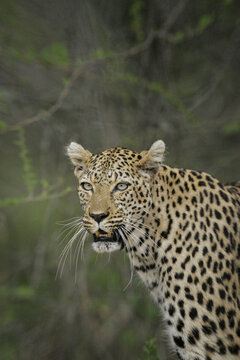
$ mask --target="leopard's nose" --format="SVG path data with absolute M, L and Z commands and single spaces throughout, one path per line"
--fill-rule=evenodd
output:
M 90 217 L 91 217 L 98 223 L 99 223 L 107 217 L 109 216 L 109 212 L 105 213 L 89 213 Z

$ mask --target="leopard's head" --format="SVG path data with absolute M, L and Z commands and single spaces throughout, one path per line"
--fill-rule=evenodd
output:
M 84 227 L 93 235 L 93 247 L 96 252 L 109 252 L 121 249 L 126 244 L 129 230 L 139 225 L 143 218 L 149 214 L 152 204 L 152 186 L 154 175 L 162 161 L 165 148 L 164 141 L 158 140 L 151 146 L 150 150 L 139 153 L 128 149 L 116 147 L 97 154 L 93 154 L 86 150 L 79 144 L 73 142 L 67 147 L 67 152 L 75 168 L 74 172 L 79 182 L 78 192 L 80 200 L 84 210 L 83 223 Z

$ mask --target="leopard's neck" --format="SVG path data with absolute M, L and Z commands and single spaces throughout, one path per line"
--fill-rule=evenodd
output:
M 172 208 L 178 196 L 178 191 L 174 190 L 173 183 L 176 179 L 176 174 L 172 168 L 164 165 L 155 176 L 152 182 L 152 199 L 153 199 L 150 211 L 139 221 L 131 231 L 128 239 L 130 244 L 131 244 L 127 250 L 131 261 L 135 269 L 150 290 L 152 290 L 159 285 L 160 273 L 168 261 L 165 254 L 170 248 L 173 239 L 173 235 L 178 227 L 178 217 L 172 215 Z

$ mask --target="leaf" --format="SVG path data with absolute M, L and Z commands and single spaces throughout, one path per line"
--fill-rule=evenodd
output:
M 25 49 L 21 48 L 20 49 L 14 46 L 9 46 L 9 54 L 14 58 L 23 62 L 30 63 L 32 63 L 37 60 L 37 54 L 36 50 L 34 46 L 30 46 L 26 48 Z
M 142 355 L 141 360 L 158 360 L 158 356 L 157 347 L 156 339 L 154 338 L 147 340 L 144 345 L 143 352 L 143 357 Z
M 62 80 L 64 86 L 67 86 L 69 83 L 69 78 L 63 77 Z
M 6 122 L 4 121 L 0 121 L 0 130 L 6 130 L 8 126 Z
M 131 25 L 132 30 L 137 40 L 137 42 L 139 42 L 143 41 L 144 37 L 144 32 L 143 15 L 145 6 L 144 1 L 140 0 L 135 0 L 131 7 L 130 6 Z
M 198 33 L 202 33 L 213 21 L 214 19 L 213 15 L 209 14 L 206 14 L 202 16 L 199 20 L 197 27 L 197 29 L 196 29 Z
M 234 0 L 225 0 L 224 3 L 225 6 L 228 6 L 232 4 Z
M 75 64 L 76 67 L 82 67 L 80 66 L 84 65 L 84 61 L 80 58 L 77 58 L 79 59 L 76 59 Z
M 184 40 L 185 36 L 184 32 L 183 31 L 180 31 L 176 32 L 174 36 L 176 41 L 179 42 L 183 40 Z
M 35 290 L 29 286 L 25 285 L 22 285 L 17 287 L 14 292 L 14 295 L 20 299 L 24 300 L 28 300 L 32 299 L 35 295 Z
M 40 182 L 42 186 L 43 189 L 46 190 L 50 188 L 50 185 L 46 179 L 41 179 Z
M 104 59 L 105 58 L 114 56 L 114 53 L 110 50 L 106 50 L 99 48 L 101 49 L 98 49 L 94 52 L 95 51 L 91 52 L 91 56 L 94 57 L 96 57 L 100 59 Z
M 0 295 L 3 297 L 16 297 L 20 299 L 27 300 L 32 299 L 35 295 L 35 289 L 28 285 L 20 285 L 14 288 L 12 287 L 2 286 L 2 288 L 0 290 Z
M 160 83 L 152 82 L 146 80 L 135 75 L 131 73 L 117 73 L 115 77 L 119 80 L 127 81 L 133 84 L 139 85 L 144 87 L 159 94 L 164 97 L 167 101 L 177 108 L 177 110 L 185 116 L 188 120 L 192 122 L 196 120 L 194 116 L 178 98 L 167 89 L 163 87 Z
M 17 197 L 15 198 L 10 198 L 0 199 L 0 207 L 7 207 L 12 205 L 16 205 L 21 203 L 25 201 L 25 198 L 23 197 Z
M 44 62 L 51 65 L 64 66 L 68 65 L 69 61 L 68 51 L 66 47 L 63 44 L 59 43 L 55 43 L 50 46 L 46 48 L 43 50 L 42 51 L 40 55 L 40 59 Z
M 23 128 L 19 128 L 18 131 L 18 139 L 14 141 L 14 144 L 18 147 L 20 151 L 19 156 L 22 161 L 23 171 L 23 176 L 27 190 L 30 194 L 35 188 L 37 183 L 37 176 L 34 172 L 32 168 L 32 160 L 30 156 L 29 151 L 26 144 L 25 133 Z
M 230 123 L 225 126 L 224 129 L 225 134 L 230 135 L 236 134 L 236 133 L 240 132 L 240 117 L 236 119 Z

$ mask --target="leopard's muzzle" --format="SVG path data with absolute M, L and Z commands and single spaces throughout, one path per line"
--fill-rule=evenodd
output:
M 117 230 L 115 230 L 111 233 L 106 233 L 106 232 L 102 230 L 98 230 L 94 235 L 93 233 L 93 243 L 92 245 L 94 250 L 98 252 L 110 252 L 123 249 L 124 245 L 124 242 L 122 238 Z

